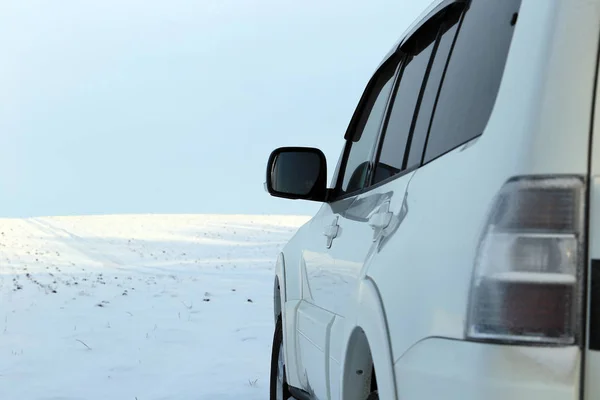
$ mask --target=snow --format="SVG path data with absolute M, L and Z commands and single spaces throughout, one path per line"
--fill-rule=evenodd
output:
M 272 297 L 275 261 L 278 251 L 308 217 L 285 216 L 129 215 L 0 220 L 0 399 L 44 400 L 165 399 L 268 399 L 269 370 L 273 330 Z

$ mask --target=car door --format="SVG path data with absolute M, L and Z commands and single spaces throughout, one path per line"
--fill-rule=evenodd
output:
M 298 341 L 306 387 L 318 399 L 338 398 L 342 353 L 341 337 L 346 327 L 355 323 L 353 312 L 358 281 L 363 276 L 369 260 L 400 226 L 407 211 L 407 188 L 416 168 L 420 163 L 436 87 L 430 91 L 424 90 L 428 77 L 439 80 L 443 67 L 432 62 L 435 51 L 448 52 L 453 33 L 445 34 L 455 24 L 444 27 L 443 12 L 423 25 L 382 65 L 369 84 L 346 135 L 347 142 L 335 181 L 331 201 L 323 207 L 313 222 L 315 233 L 321 228 L 323 233 L 322 243 L 303 251 L 302 279 L 303 285 L 303 301 L 298 314 Z M 422 103 L 425 112 L 418 115 Z M 444 46 L 438 46 L 443 39 Z
M 408 212 L 408 199 L 410 182 L 420 164 L 434 101 L 448 54 L 455 35 L 461 9 L 452 7 L 440 11 L 416 27 L 414 33 L 403 42 L 399 50 L 402 58 L 391 98 L 372 160 L 373 167 L 364 187 L 355 192 L 347 193 L 345 184 L 356 172 L 351 168 L 358 163 L 346 162 L 339 179 L 337 197 L 331 204 L 338 226 L 339 233 L 332 243 L 330 254 L 333 264 L 330 274 L 336 276 L 339 283 L 335 288 L 335 296 L 325 304 L 337 315 L 332 324 L 329 343 L 330 355 L 330 375 L 332 398 L 339 398 L 339 380 L 344 349 L 342 340 L 348 328 L 353 328 L 357 322 L 355 314 L 359 281 L 365 276 L 370 265 L 377 262 L 377 254 L 397 230 L 402 228 L 402 224 Z
M 329 362 L 330 358 L 329 339 L 334 319 L 342 317 L 340 298 L 347 298 L 355 272 L 336 268 L 336 259 L 339 246 L 333 244 L 347 233 L 344 228 L 340 229 L 340 209 L 348 206 L 355 201 L 355 194 L 360 192 L 368 182 L 377 141 L 394 84 L 401 57 L 393 55 L 375 74 L 369 83 L 353 117 L 346 136 L 352 138 L 347 140 L 339 170 L 350 171 L 350 174 L 336 174 L 347 196 L 339 196 L 337 201 L 324 204 L 311 222 L 310 228 L 311 232 L 309 241 L 304 245 L 300 262 L 301 300 L 297 314 L 297 344 L 301 378 L 303 386 L 317 399 L 330 399 Z M 367 248 L 367 243 L 361 243 L 362 248 Z

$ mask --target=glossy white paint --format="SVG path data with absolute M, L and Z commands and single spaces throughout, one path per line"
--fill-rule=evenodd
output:
M 415 343 L 411 348 L 395 365 L 399 399 L 410 399 L 513 400 L 529 400 L 534 399 L 555 400 L 577 400 L 579 393 L 579 374 L 580 356 L 578 347 L 556 348 L 509 346 L 477 343 L 437 338 L 429 338 Z
M 343 340 L 331 340 L 329 343 L 329 370 L 326 376 L 329 378 L 330 386 L 330 399 L 341 399 L 342 384 L 344 380 L 342 376 L 341 360 L 332 356 L 345 354 L 345 349 L 343 346 Z M 336 316 L 332 325 L 330 333 L 331 338 L 342 338 L 347 324 L 344 318 Z
M 279 258 L 282 262 L 282 271 L 278 276 L 280 280 L 284 276 L 285 297 L 282 309 L 283 309 L 282 316 L 285 351 L 286 374 L 289 385 L 301 388 L 306 386 L 306 381 L 301 373 L 302 369 L 300 358 L 300 353 L 298 344 L 297 323 L 298 310 L 302 300 L 301 257 L 301 249 L 300 245 L 311 239 L 306 234 L 311 224 L 312 220 L 301 227 L 296 234 L 286 246 L 283 252 L 285 259 L 283 256 Z
M 382 301 L 376 285 L 371 279 L 363 279 L 357 292 L 358 302 L 355 308 L 356 312 L 356 320 L 354 329 L 359 329 L 363 330 L 367 339 L 371 353 L 373 362 L 377 369 L 378 390 L 381 399 L 391 399 L 395 398 L 397 389 L 393 366 L 393 362 L 388 330 L 387 329 L 386 319 Z M 345 377 L 347 381 L 351 380 L 354 371 L 347 369 Z M 351 353 L 354 349 L 346 342 L 347 347 L 344 357 Z M 352 393 L 346 390 L 341 398 L 348 398 Z M 348 384 L 343 386 L 347 388 Z
M 354 399 L 356 371 L 347 368 L 357 356 L 353 340 L 359 330 L 365 337 L 376 369 L 381 399 L 413 400 L 449 398 L 472 399 L 579 399 L 582 354 L 578 347 L 549 348 L 466 342 L 464 335 L 468 296 L 476 249 L 492 203 L 501 186 L 512 176 L 536 174 L 587 174 L 590 120 L 600 24 L 600 0 L 523 0 L 496 105 L 483 135 L 411 173 L 355 197 L 343 207 L 325 203 L 316 216 L 285 246 L 285 272 L 277 273 L 285 279 L 284 327 L 288 380 L 294 386 L 310 391 L 319 399 Z M 590 257 L 600 258 L 600 135 L 595 135 L 591 187 Z M 586 353 L 586 400 L 600 398 L 600 364 L 599 352 Z M 386 199 L 393 214 L 392 227 L 376 242 L 368 219 Z M 328 249 L 324 232 L 336 218 L 339 228 Z
M 328 376 L 330 331 L 335 316 L 330 307 L 324 306 L 323 302 L 328 300 L 327 293 L 319 289 L 330 285 L 327 272 L 321 273 L 320 271 L 330 271 L 334 266 L 333 260 L 328 253 L 327 245 L 329 241 L 335 240 L 334 222 L 335 218 L 329 205 L 325 204 L 311 221 L 307 228 L 306 240 L 299 250 L 298 271 L 301 300 L 297 318 L 297 329 L 298 351 L 301 368 L 298 372 L 304 388 L 308 388 L 319 398 L 329 398 L 329 380 L 323 378 Z M 329 238 L 324 234 L 329 232 Z
M 297 387 L 305 387 L 300 378 L 301 363 L 298 356 L 299 354 L 297 343 L 298 343 L 296 325 L 296 318 L 300 301 L 297 300 L 286 301 L 283 311 L 283 325 L 285 352 L 285 360 L 287 381 L 290 386 Z
M 519 43 L 524 48 L 509 61 L 511 66 L 510 75 L 504 77 L 508 80 L 519 73 L 517 65 L 528 65 L 530 55 L 538 45 L 544 48 L 538 61 L 536 85 L 540 88 L 534 92 L 538 109 L 527 118 L 532 134 L 523 136 L 529 140 L 525 148 L 527 152 L 525 172 L 533 174 L 555 173 L 572 174 L 586 174 L 591 110 L 595 75 L 600 19 L 599 3 L 595 0 L 543 1 L 536 0 L 523 1 L 521 17 L 528 20 L 516 28 L 515 43 Z M 527 35 L 540 29 L 536 24 L 544 25 L 546 33 L 545 39 L 540 38 L 533 41 Z M 523 82 L 521 88 L 517 93 L 526 94 L 528 86 Z
M 298 308 L 297 317 L 297 336 L 300 364 L 302 368 L 301 372 L 307 385 L 317 398 L 329 398 L 329 379 L 324 379 L 328 374 L 328 344 L 331 339 L 329 334 L 334 315 L 330 312 L 303 300 Z
M 291 287 L 291 300 L 287 290 L 287 284 L 289 281 L 294 282 L 293 279 L 286 279 L 285 259 L 282 252 L 277 259 L 275 271 L 276 282 L 279 286 L 279 291 L 275 290 L 276 295 L 279 295 L 279 307 L 282 315 L 277 314 L 277 307 L 275 307 L 275 319 L 281 316 L 282 322 L 282 331 L 285 345 L 283 349 L 284 359 L 286 367 L 287 382 L 294 387 L 298 387 L 302 385 L 298 378 L 299 362 L 298 358 L 296 334 L 296 316 L 298 307 L 300 303 L 298 296 L 294 296 L 294 286 Z

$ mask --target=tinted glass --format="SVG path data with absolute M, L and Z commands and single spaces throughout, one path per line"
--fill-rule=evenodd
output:
M 277 157 L 272 165 L 271 176 L 271 185 L 274 190 L 281 193 L 299 195 L 304 196 L 310 194 L 319 177 L 321 168 L 321 160 L 318 154 L 310 152 L 282 152 Z
M 419 109 L 411 140 L 410 149 L 406 166 L 409 168 L 420 164 L 435 102 L 439 89 L 443 73 L 447 63 L 449 53 L 455 37 L 458 26 L 458 22 L 460 15 L 460 11 L 452 11 L 443 25 L 441 35 L 423 95 Z
M 423 80 L 427 71 L 437 35 L 437 26 L 427 31 L 419 32 L 409 41 L 407 49 L 403 46 L 402 50 L 410 54 L 406 57 L 399 85 L 394 97 L 389 119 L 386 128 L 384 138 L 375 172 L 374 183 L 378 182 L 394 175 L 402 170 L 404 157 L 415 111 L 421 91 Z
M 453 49 L 436 106 L 425 153 L 426 162 L 482 134 L 493 108 L 503 73 L 514 28 L 512 21 L 514 14 L 518 12 L 521 0 L 473 0 L 466 14 Z
M 393 85 L 393 79 L 396 67 L 396 63 L 388 65 L 381 70 L 379 75 L 376 79 L 370 94 L 364 104 L 363 109 L 357 124 L 355 135 L 353 139 L 357 141 L 351 143 L 349 154 L 346 163 L 342 184 L 342 194 L 351 192 L 362 189 L 366 185 L 368 176 L 371 158 L 383 118 L 388 99 Z

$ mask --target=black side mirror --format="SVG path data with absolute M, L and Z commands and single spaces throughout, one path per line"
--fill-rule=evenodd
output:
M 321 202 L 326 201 L 327 188 L 326 190 L 327 171 L 326 160 L 325 156 L 321 150 L 315 148 L 301 147 L 281 147 L 272 152 L 268 160 L 266 182 L 266 189 L 272 196 L 291 199 L 299 199 L 317 201 Z

